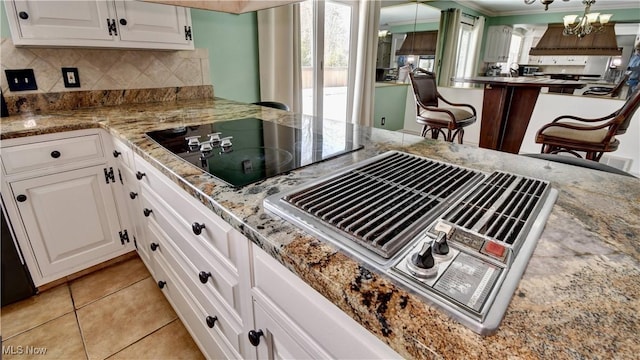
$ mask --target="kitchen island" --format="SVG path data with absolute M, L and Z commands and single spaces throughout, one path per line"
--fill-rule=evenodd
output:
M 216 98 L 212 99 L 140 104 L 53 112 L 45 115 L 24 115 L 5 118 L 0 122 L 2 139 L 89 128 L 103 128 L 130 146 L 135 152 L 200 201 L 402 356 L 408 358 L 633 358 L 640 350 L 637 335 L 640 331 L 640 207 L 640 180 L 468 146 L 429 140 L 417 136 L 366 127 L 356 127 L 365 137 L 364 149 L 324 162 L 287 173 L 238 189 L 232 188 L 171 154 L 147 138 L 144 133 L 148 131 L 240 118 L 253 117 L 298 127 L 303 119 L 290 113 Z M 502 170 L 549 181 L 560 193 L 534 254 L 510 304 L 502 324 L 494 335 L 482 337 L 447 317 L 444 313 L 332 246 L 265 212 L 261 202 L 265 197 L 315 179 L 334 170 L 374 156 L 389 150 L 397 150 L 484 171 Z

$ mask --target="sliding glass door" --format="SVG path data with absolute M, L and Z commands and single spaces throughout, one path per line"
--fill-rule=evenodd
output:
M 322 0 L 314 1 L 308 0 L 301 4 L 301 32 L 303 107 L 303 114 L 335 120 L 347 121 L 351 115 L 352 103 L 347 100 L 352 97 L 355 74 L 353 70 L 355 66 L 355 56 L 357 29 L 357 1 Z

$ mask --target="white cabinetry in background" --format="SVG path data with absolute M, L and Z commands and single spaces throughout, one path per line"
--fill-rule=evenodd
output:
M 129 0 L 94 0 L 61 2 L 55 1 L 23 0 L 9 0 L 4 2 L 14 45 L 68 46 L 145 48 L 158 49 L 194 49 L 190 12 L 188 8 Z
M 499 25 L 501 26 L 490 26 L 487 32 L 487 38 L 484 55 L 484 62 L 504 62 L 508 60 L 513 28 L 509 26 Z
M 119 208 L 122 190 L 113 169 L 105 156 L 105 145 L 100 130 L 87 130 L 57 134 L 2 140 L 2 165 L 4 174 L 2 184 L 2 196 L 15 229 L 17 239 L 23 251 L 35 285 L 39 286 L 118 256 L 133 249 L 126 229 L 122 226 Z

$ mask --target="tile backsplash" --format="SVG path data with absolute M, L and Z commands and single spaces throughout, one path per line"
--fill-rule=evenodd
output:
M 0 85 L 3 94 L 10 95 L 88 90 L 138 89 L 154 88 L 211 85 L 208 54 L 208 49 L 182 50 L 178 51 L 122 49 L 55 48 L 27 47 L 15 47 L 10 38 L 2 38 L 0 50 L 1 75 Z M 34 69 L 38 90 L 15 92 L 9 90 L 4 69 Z M 65 88 L 62 76 L 62 67 L 78 67 L 81 88 Z

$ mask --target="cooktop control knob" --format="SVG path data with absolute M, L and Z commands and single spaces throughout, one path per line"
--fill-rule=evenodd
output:
M 429 242 L 425 242 L 420 250 L 407 259 L 407 265 L 412 274 L 420 278 L 431 278 L 436 276 L 438 272 L 438 268 L 435 264 L 434 258 L 432 254 L 432 247 Z
M 232 136 L 228 137 L 222 138 L 220 144 L 222 154 L 223 153 L 229 153 L 233 151 L 231 139 L 233 139 L 233 137 Z
M 185 137 L 185 139 L 188 143 L 190 150 L 194 150 L 198 148 L 200 144 L 199 140 L 200 136 L 188 136 L 190 137 Z
M 221 139 L 220 137 L 222 133 L 218 132 L 213 133 L 209 134 L 208 133 L 209 140 L 208 140 L 212 145 L 213 147 L 217 147 L 220 145 Z
M 206 141 L 201 143 L 200 144 L 200 151 L 205 154 L 210 152 L 213 150 L 213 146 L 211 142 L 212 141 Z
M 453 232 L 453 228 L 451 225 L 440 222 L 434 228 L 437 232 L 437 238 L 433 243 L 432 248 L 433 256 L 437 259 L 441 261 L 445 261 L 451 259 L 452 255 L 447 241 L 451 236 Z

